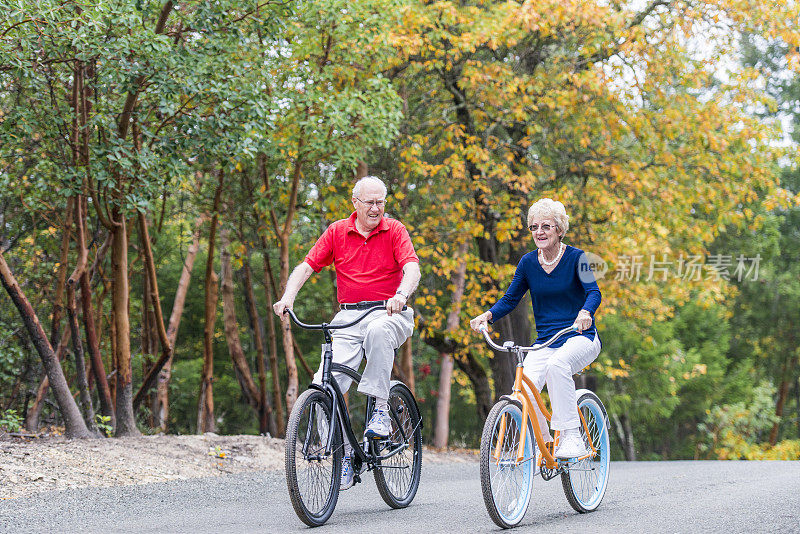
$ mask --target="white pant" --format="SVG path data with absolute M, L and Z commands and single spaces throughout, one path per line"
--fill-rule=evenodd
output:
M 577 400 L 573 375 L 588 365 L 596 359 L 601 349 L 599 337 L 596 333 L 593 341 L 582 335 L 571 337 L 559 348 L 547 348 L 529 352 L 523 361 L 524 372 L 540 392 L 546 382 L 551 405 L 552 416 L 551 423 L 552 429 L 561 431 L 581 426 L 580 418 L 577 409 Z M 553 440 L 546 420 L 534 400 L 535 411 L 545 442 Z
M 390 379 L 394 358 L 394 351 L 412 334 L 414 325 L 413 311 L 410 307 L 406 310 L 389 316 L 385 310 L 374 311 L 357 324 L 350 327 L 332 332 L 333 363 L 338 363 L 357 370 L 364 356 L 368 359 L 357 390 L 361 393 L 382 399 L 388 399 Z M 336 314 L 331 324 L 338 324 L 350 322 L 362 314 L 364 310 L 342 310 Z M 336 380 L 342 392 L 347 392 L 353 380 L 342 373 L 335 372 L 331 374 Z M 312 382 L 321 384 L 323 360 Z

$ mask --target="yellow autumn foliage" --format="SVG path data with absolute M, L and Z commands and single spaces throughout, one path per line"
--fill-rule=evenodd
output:
M 564 201 L 572 218 L 566 242 L 600 256 L 609 268 L 599 283 L 604 295 L 597 322 L 606 314 L 621 314 L 644 325 L 670 317 L 673 307 L 693 296 L 710 304 L 732 294 L 726 281 L 704 266 L 696 272 L 675 272 L 691 258 L 705 258 L 708 246 L 725 226 L 760 225 L 750 206 L 764 201 L 768 206 L 788 205 L 796 200 L 777 186 L 773 165 L 783 154 L 772 141 L 780 136 L 777 128 L 748 114 L 753 103 L 771 104 L 761 90 L 757 71 L 728 66 L 740 34 L 749 32 L 800 44 L 797 7 L 744 0 L 716 0 L 676 5 L 548 0 L 540 2 L 403 2 L 400 25 L 386 36 L 397 52 L 386 67 L 398 69 L 410 102 L 425 112 L 406 117 L 408 127 L 394 149 L 403 183 L 416 185 L 409 198 L 411 206 L 417 194 L 434 201 L 422 203 L 414 212 L 415 244 L 424 252 L 426 271 L 434 282 L 421 285 L 418 302 L 430 333 L 443 329 L 453 293 L 448 281 L 456 270 L 458 243 L 471 239 L 458 338 L 472 341 L 472 349 L 485 350 L 468 329 L 467 320 L 494 303 L 511 281 L 519 252 L 533 248 L 524 224 L 528 206 L 540 196 Z M 626 374 L 621 364 L 601 367 L 611 378 Z M 788 64 L 798 67 L 796 47 Z M 709 31 L 713 19 L 721 30 Z

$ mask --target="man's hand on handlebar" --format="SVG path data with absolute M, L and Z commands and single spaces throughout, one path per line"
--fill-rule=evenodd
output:
M 293 309 L 293 301 L 288 299 L 284 297 L 273 305 L 273 309 L 275 314 L 282 318 L 284 317 L 284 311 L 287 309 Z
M 404 306 L 406 305 L 406 300 L 401 294 L 396 294 L 387 300 L 386 305 L 387 314 L 390 316 L 394 313 L 398 313 L 402 311 Z
M 488 329 L 488 321 L 492 320 L 492 315 L 490 311 L 488 311 L 481 314 L 470 320 L 470 324 L 471 328 L 477 332 L 481 332 L 483 330 Z

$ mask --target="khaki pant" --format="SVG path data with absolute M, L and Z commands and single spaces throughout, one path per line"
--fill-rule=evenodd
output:
M 333 363 L 338 363 L 357 370 L 364 356 L 368 359 L 357 390 L 361 393 L 382 399 L 389 399 L 389 386 L 395 351 L 412 334 L 414 325 L 413 311 L 410 307 L 404 311 L 391 316 L 384 310 L 374 311 L 357 324 L 345 329 L 332 331 Z M 362 314 L 364 310 L 342 310 L 336 314 L 330 324 L 338 324 L 350 322 Z M 348 391 L 353 380 L 341 373 L 332 373 L 343 393 Z M 317 384 L 321 383 L 323 361 L 314 377 L 313 382 Z

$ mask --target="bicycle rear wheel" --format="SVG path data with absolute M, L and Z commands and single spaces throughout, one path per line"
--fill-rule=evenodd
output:
M 608 481 L 610 456 L 610 444 L 607 421 L 607 413 L 601 401 L 593 392 L 586 390 L 579 391 L 578 407 L 582 413 L 591 438 L 591 442 L 597 451 L 594 456 L 569 464 L 568 470 L 562 474 L 562 484 L 568 501 L 573 508 L 580 513 L 593 512 L 600 504 L 605 493 Z M 581 425 L 581 432 L 585 445 L 589 450 L 589 442 L 585 429 Z
M 338 428 L 334 429 L 333 448 L 330 455 L 325 456 L 325 447 L 328 437 L 331 409 L 330 398 L 320 391 L 311 389 L 304 392 L 296 401 L 287 424 L 285 458 L 287 483 L 292 504 L 297 515 L 308 526 L 318 526 L 324 524 L 331 516 L 338 500 L 342 461 L 341 433 Z
M 502 400 L 493 406 L 484 425 L 481 441 L 480 464 L 482 493 L 487 510 L 494 523 L 503 528 L 510 528 L 520 523 L 526 513 L 532 494 L 532 486 L 535 470 L 535 453 L 532 428 L 529 421 L 523 422 L 522 411 L 517 405 L 506 400 Z M 517 458 L 523 424 L 527 424 L 523 459 L 520 463 Z
M 374 476 L 378 490 L 383 500 L 394 509 L 407 507 L 415 497 L 420 482 L 422 455 L 422 432 L 418 408 L 411 392 L 404 384 L 395 381 L 390 390 L 388 403 L 391 416 L 391 433 L 389 437 L 389 445 L 383 449 L 384 453 L 407 442 L 407 447 L 402 451 L 381 462 L 374 470 Z

